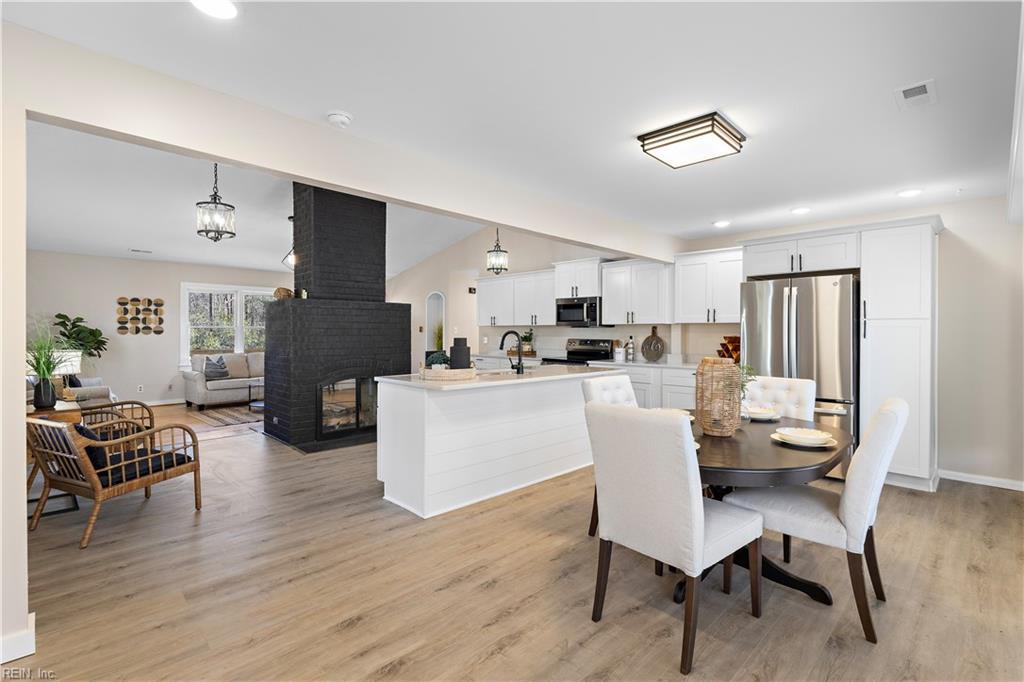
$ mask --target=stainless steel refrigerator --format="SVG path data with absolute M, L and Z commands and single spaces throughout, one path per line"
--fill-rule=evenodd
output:
M 741 359 L 760 375 L 809 379 L 816 381 L 815 420 L 849 431 L 858 440 L 858 406 L 859 320 L 858 316 L 859 282 L 857 275 L 843 274 L 753 281 L 741 284 Z

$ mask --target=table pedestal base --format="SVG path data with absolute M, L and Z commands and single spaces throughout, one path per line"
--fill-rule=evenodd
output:
M 821 584 L 797 576 L 787 571 L 770 559 L 762 555 L 762 578 L 777 583 L 804 593 L 815 601 L 827 605 L 833 605 L 833 598 L 828 588 Z M 744 547 L 733 554 L 734 564 L 749 569 L 748 549 Z M 676 585 L 672 599 L 677 603 L 682 603 L 685 599 L 685 581 L 679 581 Z M 712 571 L 713 567 L 704 570 L 701 576 L 702 580 Z

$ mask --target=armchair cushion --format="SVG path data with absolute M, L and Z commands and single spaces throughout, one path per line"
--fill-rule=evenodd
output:
M 124 453 L 123 461 L 127 463 L 132 462 L 136 463 L 123 467 L 118 467 L 105 471 L 98 472 L 98 476 L 103 487 L 113 486 L 174 467 L 189 463 L 194 458 L 183 453 L 168 453 L 161 456 L 159 451 L 150 452 L 146 447 Z M 121 453 L 112 453 L 110 457 L 110 465 L 122 464 Z

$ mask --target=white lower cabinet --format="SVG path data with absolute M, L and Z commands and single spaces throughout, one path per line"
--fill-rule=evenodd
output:
M 638 363 L 634 365 L 616 365 L 616 367 L 624 369 L 630 380 L 639 407 L 648 409 L 659 408 L 695 409 L 695 366 L 665 368 Z
M 690 410 L 695 409 L 695 388 L 675 386 L 662 386 L 661 407 L 665 408 L 684 409 Z
M 653 408 L 659 406 L 652 403 L 654 397 L 654 392 L 650 384 L 643 384 L 633 383 L 633 388 L 637 401 L 639 407 L 644 408 Z

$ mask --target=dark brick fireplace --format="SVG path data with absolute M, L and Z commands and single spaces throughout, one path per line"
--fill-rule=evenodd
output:
M 410 373 L 410 305 L 385 302 L 386 205 L 382 202 L 296 183 L 294 189 L 295 293 L 306 290 L 308 297 L 273 301 L 267 309 L 267 344 L 265 374 L 265 433 L 304 449 L 319 449 L 375 439 L 375 411 L 376 387 L 364 381 L 378 375 Z

